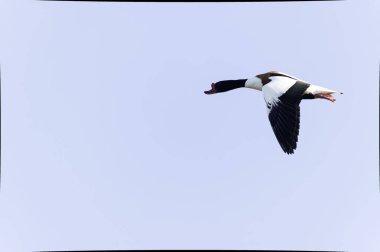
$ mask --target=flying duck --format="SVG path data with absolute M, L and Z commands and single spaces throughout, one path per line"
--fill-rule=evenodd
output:
M 311 84 L 292 76 L 276 71 L 272 71 L 258 75 L 249 79 L 227 80 L 217 82 L 211 84 L 211 90 L 203 92 L 208 95 L 212 94 L 224 92 L 243 87 L 255 89 L 263 92 L 264 99 L 266 103 L 269 120 L 275 135 L 283 151 L 288 154 L 293 154 L 297 147 L 300 119 L 300 109 L 299 105 L 302 99 L 311 99 L 320 98 L 335 102 L 335 98 L 331 94 L 338 92 L 329 89 Z

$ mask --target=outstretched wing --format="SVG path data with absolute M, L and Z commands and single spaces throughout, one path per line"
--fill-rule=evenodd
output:
M 281 147 L 285 153 L 289 154 L 293 154 L 297 146 L 298 136 L 299 132 L 300 116 L 300 108 L 298 104 L 293 104 L 281 102 L 276 103 L 278 104 L 273 105 L 271 110 L 269 114 L 269 120 L 275 135 Z
M 267 104 L 269 120 L 275 135 L 283 151 L 288 154 L 293 154 L 295 149 L 297 148 L 297 144 L 299 132 L 300 118 L 300 109 L 299 105 L 305 90 L 311 85 L 300 81 L 294 80 L 293 84 L 284 78 L 273 78 L 272 81 L 263 87 L 264 97 Z

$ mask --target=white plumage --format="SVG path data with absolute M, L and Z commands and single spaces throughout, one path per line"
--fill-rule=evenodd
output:
M 310 99 L 321 98 L 334 102 L 335 98 L 331 94 L 336 92 L 336 91 L 308 83 L 297 78 L 277 71 L 273 71 L 261 74 L 249 79 L 230 80 L 213 83 L 211 91 L 205 91 L 206 94 L 211 94 L 225 92 L 237 88 L 244 87 L 258 90 L 263 92 L 264 99 L 266 103 L 268 116 L 273 130 L 278 141 L 283 150 L 288 154 L 292 154 L 296 148 L 298 139 L 300 119 L 300 109 L 299 105 L 302 99 Z

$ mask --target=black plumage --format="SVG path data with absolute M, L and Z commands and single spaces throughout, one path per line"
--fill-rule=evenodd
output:
M 302 97 L 305 91 L 310 85 L 310 84 L 301 81 L 297 81 L 293 86 L 282 95 L 278 98 L 278 102 L 271 104 L 271 109 L 268 116 L 272 127 L 276 137 L 280 145 L 284 151 L 288 154 L 293 154 L 297 146 L 300 122 L 300 107 L 299 105 L 302 99 Z

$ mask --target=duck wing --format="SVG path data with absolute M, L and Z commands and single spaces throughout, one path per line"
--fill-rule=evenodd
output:
M 283 77 L 273 77 L 269 83 L 263 87 L 264 98 L 267 104 L 269 120 L 275 135 L 283 151 L 288 154 L 293 154 L 295 149 L 297 148 L 297 144 L 300 124 L 300 104 L 302 96 L 310 84 L 301 81 Z

